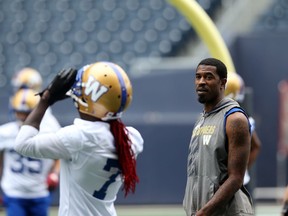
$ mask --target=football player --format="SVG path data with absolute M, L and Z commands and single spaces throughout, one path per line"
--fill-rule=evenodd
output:
M 25 67 L 15 73 L 11 81 L 11 84 L 14 92 L 18 91 L 20 89 L 31 89 L 38 93 L 42 90 L 42 86 L 43 82 L 40 72 L 33 68 L 29 67 Z M 59 181 L 60 161 L 56 160 L 54 165 L 49 174 L 47 177 L 47 182 L 50 192 L 53 192 L 56 187 L 57 189 L 58 183 L 59 185 Z M 53 114 L 51 108 L 48 108 L 45 113 L 43 120 L 46 127 L 47 128 L 53 128 L 57 130 L 61 127 L 60 124 L 56 118 Z
M 49 174 L 53 168 L 55 161 L 51 159 L 37 159 L 29 157 L 26 157 L 16 152 L 13 147 L 14 145 L 15 139 L 19 131 L 21 126 L 31 111 L 32 111 L 39 101 L 40 97 L 34 95 L 37 93 L 31 89 L 19 89 L 13 96 L 10 101 L 13 112 L 15 115 L 15 121 L 6 123 L 0 126 L 0 148 L 3 153 L 3 163 L 1 185 L 3 193 L 3 200 L 7 215 L 10 216 L 34 216 L 48 216 L 48 208 L 50 204 L 49 187 L 47 184 L 47 179 Z M 40 126 L 40 133 L 52 132 L 56 129 L 49 126 L 51 125 L 45 125 L 45 121 L 43 121 Z
M 126 127 L 121 120 L 122 113 L 128 108 L 132 99 L 132 85 L 126 73 L 120 66 L 110 62 L 98 62 L 85 66 L 79 70 L 71 69 L 61 70 L 46 89 L 40 93 L 41 97 L 40 102 L 34 111 L 30 114 L 21 128 L 16 141 L 15 150 L 24 155 L 37 158 L 57 158 L 61 159 L 60 178 L 60 196 L 59 215 L 63 216 L 74 215 L 94 215 L 117 216 L 114 204 L 119 190 L 123 184 L 125 195 L 135 191 L 136 184 L 139 180 L 136 171 L 136 157 L 143 149 L 143 139 L 139 132 L 133 127 Z M 55 133 L 43 134 L 38 133 L 41 120 L 47 108 L 59 100 L 66 98 L 67 92 L 73 98 L 80 117 L 74 119 L 74 123 L 61 129 Z

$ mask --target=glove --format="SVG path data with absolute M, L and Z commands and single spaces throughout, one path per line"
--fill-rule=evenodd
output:
M 48 85 L 48 87 L 38 94 L 42 97 L 43 93 L 47 90 L 49 91 L 50 95 L 49 99 L 48 100 L 49 105 L 51 105 L 55 103 L 57 101 L 62 100 L 68 97 L 69 96 L 66 96 L 67 91 L 71 88 L 75 81 L 77 73 L 77 70 L 73 68 L 68 68 L 70 69 L 64 69 L 59 72 L 55 77 L 52 82 Z
M 51 172 L 47 177 L 46 181 L 47 183 L 48 190 L 51 191 L 55 190 L 59 183 L 59 179 L 58 174 L 57 174 L 53 172 Z

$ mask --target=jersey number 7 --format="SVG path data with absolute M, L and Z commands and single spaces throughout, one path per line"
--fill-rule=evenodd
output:
M 119 169 L 116 173 L 111 175 L 109 178 L 99 190 L 95 190 L 93 194 L 94 197 L 103 200 L 105 198 L 108 187 L 114 182 L 115 182 L 117 176 L 121 173 L 120 168 L 118 161 L 119 160 L 113 159 L 107 159 L 106 165 L 104 166 L 103 170 L 110 172 L 110 169 L 114 167 Z

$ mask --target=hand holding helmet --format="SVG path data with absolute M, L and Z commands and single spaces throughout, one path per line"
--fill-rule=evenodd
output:
M 75 81 L 77 70 L 73 68 L 67 68 L 69 69 L 64 69 L 59 72 L 55 77 L 52 82 L 48 85 L 48 87 L 38 94 L 42 97 L 45 91 L 48 90 L 50 94 L 48 101 L 49 105 L 51 105 L 55 103 L 57 101 L 65 99 L 67 97 L 66 94 L 67 92 L 72 86 Z

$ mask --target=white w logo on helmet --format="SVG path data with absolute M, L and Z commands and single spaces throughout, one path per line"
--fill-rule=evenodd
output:
M 108 88 L 102 85 L 96 80 L 95 80 L 93 76 L 89 76 L 88 80 L 85 86 L 85 94 L 87 95 L 91 94 L 91 100 L 94 102 L 96 102 L 102 95 L 108 91 Z

